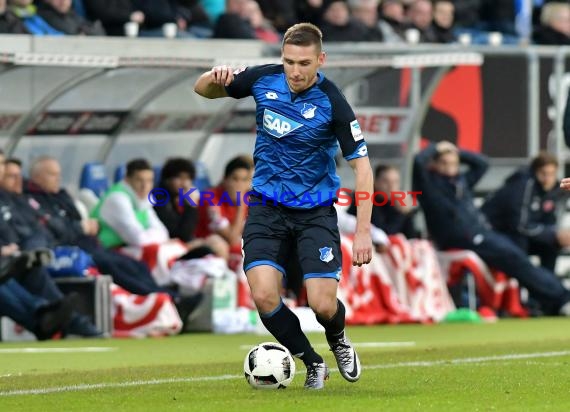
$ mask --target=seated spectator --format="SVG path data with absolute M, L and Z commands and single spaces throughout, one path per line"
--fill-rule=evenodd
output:
M 454 20 L 457 27 L 466 28 L 474 28 L 479 22 L 479 15 L 481 4 L 481 0 L 455 0 L 454 3 L 455 12 L 454 15 Z
M 277 31 L 284 33 L 292 25 L 299 22 L 299 16 L 296 9 L 296 0 L 282 0 L 278 1 L 270 0 L 256 0 L 259 4 L 262 14 Z
M 324 41 L 331 42 L 353 42 L 366 41 L 368 37 L 368 28 L 361 22 L 351 17 L 349 8 L 346 2 L 342 0 L 331 0 L 324 8 L 324 12 L 320 28 L 322 32 Z
M 570 45 L 570 3 L 554 2 L 552 3 L 548 3 L 543 6 L 541 14 L 540 25 L 533 33 L 533 41 L 538 44 L 547 45 Z
M 164 205 L 156 205 L 154 209 L 157 215 L 167 228 L 170 238 L 177 238 L 187 243 L 190 252 L 194 251 L 200 254 L 214 253 L 220 256 L 228 256 L 228 245 L 219 235 L 211 235 L 204 239 L 196 238 L 195 234 L 199 218 L 198 207 L 200 196 L 196 188 L 192 191 L 196 172 L 194 164 L 190 160 L 183 158 L 171 158 L 162 167 L 159 187 L 169 192 L 169 202 Z M 180 189 L 184 193 L 190 192 L 194 196 L 191 201 L 180 198 L 179 193 Z
M 250 190 L 253 171 L 253 161 L 247 156 L 237 156 L 226 164 L 223 181 L 216 187 L 207 192 L 209 200 L 202 196 L 199 209 L 199 225 L 196 233 L 197 237 L 205 237 L 215 234 L 222 236 L 229 244 L 231 253 L 241 253 L 241 242 L 243 230 L 247 214 L 247 206 L 244 200 L 244 194 Z
M 39 247 L 46 247 L 52 236 L 40 225 L 38 217 L 34 216 L 29 224 L 24 221 L 22 214 L 28 212 L 26 208 L 14 203 L 9 193 L 0 187 L 0 207 L 3 212 L 0 216 L 0 239 L 1 253 L 3 257 L 15 256 L 22 253 L 21 250 L 33 250 Z M 19 284 L 32 294 L 40 297 L 48 302 L 54 302 L 62 300 L 64 296 L 41 263 L 28 266 L 18 274 L 17 280 Z M 94 337 L 101 336 L 101 332 L 94 327 L 88 318 L 73 312 L 70 324 L 64 329 L 64 334 L 70 334 L 88 337 Z M 0 150 L 0 183 L 4 177 L 4 155 Z
M 257 37 L 249 19 L 243 17 L 247 14 L 246 9 L 249 0 L 226 0 L 226 11 L 217 19 L 214 29 L 213 37 L 216 38 L 239 39 L 254 39 Z
M 79 35 L 104 36 L 105 32 L 100 22 L 93 23 L 84 19 L 73 10 L 71 0 L 42 0 L 38 5 L 37 13 L 41 17 L 52 27 L 68 35 Z
M 400 173 L 394 166 L 378 165 L 375 170 L 374 191 L 386 194 L 387 198 L 383 195 L 377 195 L 376 203 L 380 204 L 388 200 L 384 206 L 373 205 L 371 223 L 376 227 L 382 230 L 388 235 L 392 235 L 400 233 L 406 236 L 408 239 L 420 237 L 419 232 L 415 229 L 413 220 L 414 212 L 410 206 L 404 205 L 397 201 L 392 205 L 391 198 L 391 193 L 401 192 L 400 181 Z M 356 216 L 356 203 L 354 200 L 347 211 L 350 214 Z
M 297 21 L 303 21 L 311 23 L 319 26 L 321 22 L 321 19 L 323 11 L 323 0 L 296 0 L 296 9 Z
M 178 10 L 180 15 L 185 21 L 187 26 L 186 30 L 201 38 L 210 38 L 213 33 L 213 25 L 208 14 L 202 5 L 200 0 L 178 0 L 179 7 Z
M 349 4 L 352 16 L 366 26 L 368 31 L 367 36 L 367 41 L 379 42 L 383 42 L 383 34 L 379 27 L 378 22 L 379 18 L 378 13 L 378 0 L 350 0 Z
M 60 185 L 61 168 L 56 159 L 45 156 L 35 160 L 30 169 L 30 179 L 25 191 L 25 197 L 36 215 L 35 222 L 41 222 L 54 240 L 49 246 L 70 245 L 79 247 L 91 255 L 96 266 L 101 272 L 112 276 L 115 283 L 132 293 L 139 295 L 146 295 L 157 292 L 164 292 L 171 296 L 183 320 L 185 320 L 190 312 L 195 309 L 201 298 L 201 295 L 186 297 L 181 296 L 175 289 L 158 286 L 147 265 L 115 251 L 105 249 L 98 243 L 99 225 L 96 219 L 82 219 L 71 196 Z M 21 205 L 18 211 L 13 210 L 13 216 L 25 213 L 25 206 Z M 117 213 L 124 213 L 118 209 Z
M 244 8 L 245 15 L 243 17 L 248 19 L 255 33 L 256 38 L 265 42 L 275 44 L 281 42 L 281 36 L 264 16 L 258 4 L 255 0 L 249 0 Z
M 515 25 L 515 1 L 511 0 L 481 0 L 480 19 L 479 28 L 486 31 L 491 32 L 497 31 L 506 35 L 517 36 L 517 33 Z
M 5 34 L 29 34 L 23 23 L 11 10 L 7 10 L 7 0 L 0 0 L 0 33 Z
M 416 0 L 408 6 L 407 15 L 412 28 L 419 30 L 420 34 L 420 42 L 425 43 L 434 43 L 438 41 L 433 25 L 433 6 L 430 0 Z
M 124 25 L 129 22 L 134 22 L 140 25 L 144 23 L 146 17 L 144 13 L 135 7 L 132 0 L 83 0 L 88 17 L 92 21 L 100 21 L 102 24 L 107 35 L 114 36 L 125 36 Z
M 99 203 L 93 211 L 92 216 L 99 222 L 100 228 L 98 235 L 99 239 L 104 247 L 111 248 L 128 245 L 141 247 L 150 244 L 167 242 L 170 237 L 167 229 L 157 216 L 148 199 L 149 194 L 153 187 L 154 181 L 154 172 L 152 166 L 144 159 L 135 159 L 128 162 L 125 179 L 112 186 L 103 196 Z
M 50 339 L 58 333 L 63 333 L 70 323 L 72 315 L 71 298 L 65 298 L 52 302 L 50 302 L 39 296 L 33 295 L 13 279 L 0 284 L 0 316 L 7 316 L 18 324 L 34 334 L 37 339 L 41 341 Z
M 64 35 L 63 32 L 56 29 L 50 25 L 37 13 L 37 9 L 35 5 L 33 5 L 33 0 L 9 0 L 10 11 L 20 19 L 28 32 L 34 35 L 50 35 L 55 36 Z
M 22 165 L 20 160 L 15 158 L 8 158 L 5 162 L 5 170 L 3 178 L 0 182 L 0 187 L 9 193 L 13 193 L 19 195 L 23 194 L 23 179 L 22 175 L 21 170 Z
M 199 2 L 202 8 L 205 12 L 208 17 L 211 26 L 214 26 L 220 15 L 221 15 L 225 12 L 226 2 L 225 0 L 200 0 Z
M 1 181 L 2 188 L 13 193 L 12 198 L 16 206 L 11 214 L 20 234 L 24 236 L 29 227 L 33 228 L 36 233 L 42 233 L 44 238 L 49 238 L 41 245 L 33 245 L 53 247 L 63 245 L 77 246 L 90 253 L 98 268 L 103 272 L 112 276 L 115 283 L 132 293 L 143 295 L 159 291 L 150 274 L 146 266 L 132 259 L 112 251 L 106 250 L 100 246 L 96 237 L 98 230 L 98 223 L 93 219 L 82 219 L 76 208 L 73 200 L 66 190 L 61 188 L 59 182 L 61 172 L 59 164 L 55 159 L 48 157 L 40 157 L 34 161 L 30 170 L 30 180 L 26 188 L 24 198 L 18 195 L 22 190 L 18 183 L 12 182 L 21 182 L 21 168 L 14 162 L 8 163 L 8 174 Z M 32 226 L 33 222 L 37 225 Z
M 433 8 L 433 30 L 435 34 L 436 43 L 453 43 L 456 39 L 453 32 L 454 26 L 454 3 L 450 0 L 435 0 Z
M 482 208 L 493 228 L 507 236 L 525 252 L 530 255 L 538 255 L 542 266 L 554 273 L 557 258 L 561 247 L 570 247 L 570 230 L 564 229 L 557 229 L 557 207 L 562 199 L 557 179 L 558 161 L 552 154 L 542 153 L 533 159 L 530 167 L 516 172 L 506 179 L 504 185 L 491 196 L 485 203 Z
M 405 19 L 404 6 L 401 0 L 381 0 L 380 5 L 379 20 L 378 24 L 383 36 L 384 41 L 388 43 L 404 43 L 404 35 L 406 28 Z
M 136 9 L 144 13 L 145 19 L 140 32 L 141 36 L 163 37 L 162 26 L 167 23 L 175 23 L 178 29 L 177 34 L 178 37 L 209 37 L 211 34 L 208 17 L 199 4 L 194 1 L 188 0 L 184 1 L 184 7 L 181 1 L 175 0 L 132 0 Z M 203 35 L 201 31 L 194 32 L 195 25 L 209 28 L 207 34 Z
M 437 247 L 443 250 L 454 249 L 462 249 L 474 251 L 490 268 L 502 271 L 507 275 L 518 280 L 521 286 L 527 288 L 531 296 L 541 304 L 544 313 L 570 316 L 570 291 L 565 288 L 555 274 L 541 267 L 535 267 L 530 261 L 529 257 L 508 237 L 492 229 L 481 211 L 474 207 L 472 189 L 487 170 L 487 162 L 483 156 L 473 153 L 459 150 L 452 143 L 444 141 L 429 147 L 416 156 L 414 166 L 414 190 L 422 191 L 419 201 L 423 209 L 429 234 Z M 465 172 L 460 171 L 460 162 L 469 167 Z

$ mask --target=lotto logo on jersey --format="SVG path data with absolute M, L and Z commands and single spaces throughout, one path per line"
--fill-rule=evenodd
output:
M 367 156 L 368 152 L 367 150 L 367 146 L 365 145 L 364 145 L 358 148 L 357 152 L 361 157 Z
M 265 131 L 274 137 L 281 138 L 285 136 L 295 130 L 304 125 L 294 121 L 284 116 L 265 108 L 263 118 L 263 126 Z

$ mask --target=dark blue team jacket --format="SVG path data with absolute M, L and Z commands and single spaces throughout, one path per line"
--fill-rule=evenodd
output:
M 464 151 L 460 152 L 460 162 L 468 166 L 468 170 L 453 178 L 443 176 L 429 169 L 429 164 L 436 151 L 435 146 L 432 145 L 418 154 L 415 159 L 413 176 L 414 184 L 414 190 L 423 192 L 418 198 L 425 215 L 426 224 L 431 238 L 440 249 L 454 248 L 466 248 L 470 245 L 479 243 L 482 235 L 490 229 L 489 225 L 481 211 L 476 208 L 473 202 L 472 189 L 487 170 L 488 164 L 484 156 L 475 153 Z

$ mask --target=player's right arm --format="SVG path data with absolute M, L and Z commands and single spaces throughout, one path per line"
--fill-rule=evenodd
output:
M 194 86 L 194 91 L 204 97 L 212 99 L 225 97 L 229 96 L 226 90 L 226 86 L 228 86 L 234 81 L 234 71 L 228 66 L 223 65 L 221 66 L 216 66 L 201 75 L 197 80 Z
M 254 83 L 261 77 L 265 75 L 274 74 L 282 72 L 283 70 L 281 65 L 262 65 L 243 68 L 233 69 L 227 66 L 215 66 L 209 71 L 201 75 L 196 82 L 194 88 L 195 92 L 204 97 L 211 99 L 225 97 L 230 97 L 239 99 L 251 96 Z

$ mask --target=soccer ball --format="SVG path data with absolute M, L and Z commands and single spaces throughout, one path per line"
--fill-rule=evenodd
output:
M 246 356 L 244 362 L 244 372 L 246 380 L 253 388 L 260 389 L 283 389 L 290 385 L 294 377 L 295 371 L 295 362 L 289 351 L 283 346 L 277 343 L 271 342 L 266 342 L 253 347 Z

